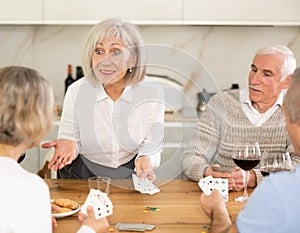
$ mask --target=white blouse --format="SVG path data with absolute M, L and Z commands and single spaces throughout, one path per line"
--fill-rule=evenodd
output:
M 165 107 L 163 90 L 146 77 L 145 80 L 134 86 L 129 86 L 125 88 L 121 96 L 115 102 L 110 99 L 102 86 L 95 87 L 87 78 L 83 78 L 74 83 L 69 87 L 65 97 L 62 116 L 59 131 L 58 138 L 70 139 L 76 142 L 77 146 L 77 151 L 91 161 L 109 167 L 116 168 L 132 159 L 136 154 L 140 156 L 144 155 L 149 156 L 152 166 L 157 167 L 160 163 L 160 154 L 164 137 L 164 115 Z

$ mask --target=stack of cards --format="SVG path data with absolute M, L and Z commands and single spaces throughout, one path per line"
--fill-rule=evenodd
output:
M 142 231 L 140 232 L 148 230 L 150 231 L 154 229 L 155 227 L 155 225 L 146 224 L 132 223 L 117 223 L 115 226 L 118 230 L 123 231 Z
M 95 214 L 95 218 L 98 219 L 111 215 L 113 213 L 112 209 L 113 207 L 112 203 L 106 193 L 104 193 L 99 190 L 91 189 L 87 198 L 85 202 L 82 206 L 81 208 L 81 212 L 87 215 L 87 206 L 89 206 L 89 205 L 93 207 Z
M 201 179 L 198 183 L 198 184 L 201 189 L 206 195 L 210 195 L 213 189 L 215 189 L 219 190 L 222 194 L 223 198 L 225 202 L 228 202 L 228 179 L 218 178 L 213 178 L 212 176 L 208 176 L 206 177 Z
M 134 185 L 135 190 L 139 191 L 139 192 L 152 195 L 153 194 L 160 192 L 160 189 L 156 186 L 149 180 L 147 178 L 143 180 L 142 180 L 134 174 L 132 174 L 132 177 Z

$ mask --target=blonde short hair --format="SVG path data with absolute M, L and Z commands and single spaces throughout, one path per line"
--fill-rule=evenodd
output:
M 23 144 L 30 146 L 33 145 L 37 145 L 50 129 L 53 115 L 53 93 L 49 82 L 36 71 L 30 68 L 18 66 L 7 66 L 9 67 L 0 68 L 0 143 L 15 146 Z
M 127 85 L 132 85 L 136 84 L 144 79 L 146 71 L 146 58 L 144 44 L 137 27 L 129 22 L 125 22 L 119 19 L 108 19 L 103 21 L 91 28 L 86 37 L 86 40 L 83 48 L 82 59 L 82 65 L 85 76 L 90 79 L 93 83 L 97 83 L 98 81 L 94 74 L 92 67 L 92 55 L 94 50 L 97 43 L 104 40 L 114 38 L 122 41 L 124 45 L 130 50 L 132 56 L 136 56 L 137 63 L 132 72 L 127 72 L 125 79 Z

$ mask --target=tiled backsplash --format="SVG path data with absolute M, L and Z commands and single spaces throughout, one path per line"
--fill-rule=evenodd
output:
M 171 68 L 166 65 L 162 67 L 149 66 L 148 73 L 164 74 L 168 75 L 182 83 L 185 87 L 186 93 L 195 105 L 197 101 L 196 93 L 204 88 L 210 92 L 230 88 L 231 83 L 238 83 L 241 87 L 246 86 L 249 69 L 253 56 L 257 49 L 272 44 L 281 44 L 289 46 L 294 52 L 298 61 L 300 61 L 300 44 L 299 27 L 268 27 L 214 26 L 139 26 L 146 45 L 155 45 L 159 52 L 164 50 L 167 54 L 164 60 L 171 61 L 174 57 L 178 59 Z M 11 65 L 26 65 L 37 69 L 49 79 L 53 86 L 55 94 L 55 100 L 58 104 L 62 104 L 64 93 L 64 80 L 67 75 L 67 64 L 73 64 L 73 72 L 75 76 L 75 66 L 80 65 L 82 44 L 86 33 L 91 27 L 86 25 L 82 26 L 54 26 L 40 25 L 28 26 L 0 25 L 0 66 Z

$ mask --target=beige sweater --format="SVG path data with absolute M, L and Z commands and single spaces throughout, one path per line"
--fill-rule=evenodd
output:
M 232 90 L 213 96 L 209 102 L 207 110 L 201 114 L 195 135 L 190 140 L 188 147 L 182 155 L 181 162 L 184 173 L 188 178 L 198 181 L 202 178 L 204 172 L 207 167 L 215 163 L 225 166 L 235 166 L 231 157 L 233 148 L 236 143 L 244 143 L 259 142 L 261 151 L 288 151 L 293 152 L 293 148 L 286 130 L 284 116 L 280 106 L 265 123 L 258 127 L 254 126 L 249 120 L 242 109 L 239 98 L 239 90 Z M 254 169 L 256 174 L 258 184 L 263 179 L 258 169 Z

